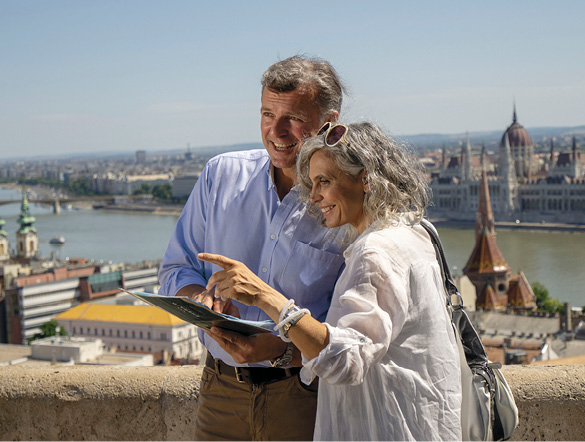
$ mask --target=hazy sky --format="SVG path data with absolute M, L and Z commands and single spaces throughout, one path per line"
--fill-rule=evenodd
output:
M 369 118 L 393 134 L 450 133 L 483 130 L 504 130 L 511 122 L 513 104 L 515 100 L 520 123 L 526 127 L 585 125 L 585 1 L 370 1 L 329 1 L 115 0 L 0 0 L 0 158 L 79 152 L 154 150 L 259 142 L 260 77 L 265 68 L 277 60 L 300 53 L 322 57 L 333 63 L 351 91 L 344 108 L 345 121 Z

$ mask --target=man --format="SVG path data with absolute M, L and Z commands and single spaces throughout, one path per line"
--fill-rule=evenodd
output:
M 208 161 L 178 221 L 160 269 L 161 294 L 191 297 L 215 309 L 251 320 L 269 319 L 260 309 L 237 303 L 224 305 L 214 300 L 211 292 L 205 291 L 206 281 L 219 268 L 198 260 L 197 254 L 204 251 L 224 255 L 244 263 L 264 281 L 295 301 L 296 305 L 310 309 L 312 315 L 321 320 L 325 319 L 334 285 L 344 261 L 342 254 L 345 248 L 339 230 L 322 227 L 308 214 L 299 199 L 296 172 L 296 156 L 305 138 L 315 135 L 324 122 L 337 120 L 341 106 L 343 87 L 334 69 L 325 61 L 296 56 L 273 64 L 263 75 L 261 103 L 261 134 L 265 149 L 223 154 Z M 316 406 L 316 385 L 306 386 L 297 378 L 301 361 L 300 352 L 271 333 L 249 337 L 213 328 L 211 332 L 198 335 L 209 352 L 201 384 L 195 436 L 196 440 L 312 440 Z

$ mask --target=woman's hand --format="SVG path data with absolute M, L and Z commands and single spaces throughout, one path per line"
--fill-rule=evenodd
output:
M 240 262 L 221 255 L 205 253 L 201 253 L 197 255 L 200 260 L 209 262 L 218 265 L 224 269 L 213 274 L 208 281 L 207 288 L 209 290 L 215 286 L 215 297 L 220 298 L 224 301 L 231 298 L 250 306 L 261 306 L 262 301 L 261 296 L 274 292 L 281 296 L 286 302 L 286 298 L 281 295 L 264 282 L 244 265 Z

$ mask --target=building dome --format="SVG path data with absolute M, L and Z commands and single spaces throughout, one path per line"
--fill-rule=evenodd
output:
M 528 146 L 532 145 L 531 139 L 528 133 L 524 127 L 517 122 L 516 110 L 514 108 L 513 116 L 513 120 L 512 124 L 508 127 L 506 131 L 503 135 L 501 141 L 501 145 L 502 147 L 505 143 L 506 134 L 508 137 L 510 147 Z

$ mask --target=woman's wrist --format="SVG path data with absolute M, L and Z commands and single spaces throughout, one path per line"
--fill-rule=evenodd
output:
M 258 305 L 274 322 L 278 322 L 280 313 L 282 309 L 286 304 L 288 300 L 285 296 L 274 290 L 264 292 L 259 296 Z

